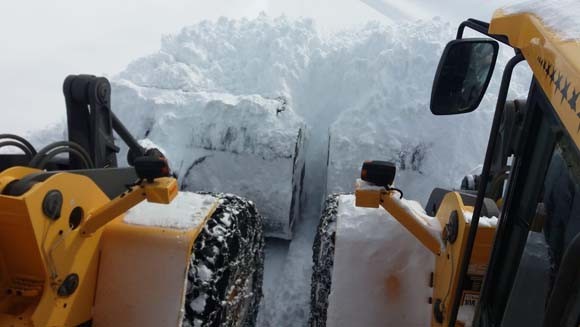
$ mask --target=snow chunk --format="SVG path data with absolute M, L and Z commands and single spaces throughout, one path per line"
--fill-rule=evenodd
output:
M 154 226 L 166 228 L 185 229 L 193 228 L 201 224 L 218 199 L 210 195 L 204 195 L 188 192 L 179 192 L 175 199 L 168 205 L 147 202 L 143 202 L 128 211 L 124 219 L 126 223 L 135 225 Z
M 497 227 L 498 222 L 498 218 L 494 216 L 490 217 L 480 216 L 479 221 L 479 226 L 488 227 Z M 472 219 L 473 213 L 472 211 L 465 211 L 463 212 L 466 223 L 470 224 Z
M 580 7 L 577 0 L 532 0 L 502 8 L 503 12 L 508 15 L 522 13 L 532 13 L 542 21 L 544 25 L 556 32 L 564 41 L 574 40 L 580 42 L 580 24 L 577 23 L 580 21 Z
M 203 264 L 202 264 L 197 267 L 197 275 L 201 281 L 206 282 L 210 281 L 213 275 L 213 274 L 212 270 L 205 265 Z
M 192 310 L 200 314 L 204 312 L 208 295 L 204 293 L 202 293 L 192 301 L 189 305 Z

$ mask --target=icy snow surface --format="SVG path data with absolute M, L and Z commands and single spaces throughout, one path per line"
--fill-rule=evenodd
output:
M 391 326 L 424 327 L 429 325 L 431 309 L 427 301 L 433 290 L 429 287 L 429 278 L 435 263 L 433 254 L 420 244 L 413 236 L 382 208 L 355 208 L 353 195 L 340 196 L 337 223 L 335 258 L 332 279 L 332 289 L 329 300 L 327 327 L 368 326 Z
M 571 40 L 580 41 L 580 3 L 576 0 L 531 0 L 502 8 L 505 14 L 527 13 L 531 13 L 540 18 L 545 25 L 553 30 L 565 40 Z
M 201 224 L 216 202 L 216 198 L 210 195 L 204 195 L 188 192 L 179 192 L 175 199 L 168 205 L 153 203 L 144 201 L 128 211 L 124 221 L 129 224 L 181 229 L 186 229 L 193 228 Z

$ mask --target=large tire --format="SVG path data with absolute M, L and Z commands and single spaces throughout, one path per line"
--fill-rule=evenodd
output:
M 326 326 L 328 304 L 328 300 L 331 289 L 332 273 L 334 261 L 335 240 L 336 232 L 336 221 L 338 212 L 339 194 L 332 194 L 327 198 L 323 212 L 318 227 L 313 246 L 313 271 L 311 285 L 311 309 L 309 323 L 310 327 L 322 327 Z
M 263 223 L 252 202 L 230 194 L 213 194 L 221 199 L 215 212 L 204 227 L 196 241 L 189 268 L 185 310 L 183 327 L 255 326 L 259 304 L 262 297 L 262 289 L 264 250 Z

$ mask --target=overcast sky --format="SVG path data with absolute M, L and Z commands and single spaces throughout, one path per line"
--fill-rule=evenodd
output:
M 433 1 L 429 0 L 240 0 L 102 0 L 98 1 L 74 0 L 20 0 L 0 2 L 0 86 L 1 106 L 0 133 L 22 133 L 27 130 L 39 128 L 63 119 L 65 110 L 61 87 L 63 81 L 67 74 L 86 73 L 98 75 L 112 75 L 123 69 L 131 60 L 155 51 L 159 48 L 159 40 L 163 34 L 174 33 L 184 27 L 206 19 L 215 19 L 221 16 L 232 17 L 255 17 L 262 11 L 273 16 L 284 14 L 290 17 L 312 17 L 324 34 L 372 20 L 387 22 L 417 18 L 428 19 L 435 14 L 454 21 L 463 16 L 489 20 L 493 9 L 511 0 L 466 1 L 456 0 Z

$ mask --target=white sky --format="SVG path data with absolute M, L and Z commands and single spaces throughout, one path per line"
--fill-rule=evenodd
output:
M 290 17 L 312 17 L 323 32 L 329 32 L 375 20 L 386 22 L 414 17 L 427 19 L 436 14 L 457 21 L 459 17 L 472 17 L 489 20 L 493 9 L 513 0 L 464 1 L 458 0 L 288 0 L 188 0 L 58 0 L 54 1 L 38 0 L 20 0 L 16 1 L 1 1 L 0 6 L 0 85 L 1 106 L 0 133 L 22 133 L 27 130 L 39 128 L 63 119 L 65 112 L 64 100 L 61 89 L 64 78 L 69 74 L 87 73 L 98 75 L 111 75 L 120 71 L 132 60 L 157 50 L 162 35 L 177 32 L 183 27 L 205 19 L 215 19 L 221 16 L 232 17 L 255 17 L 262 11 L 272 16 L 284 14 Z

